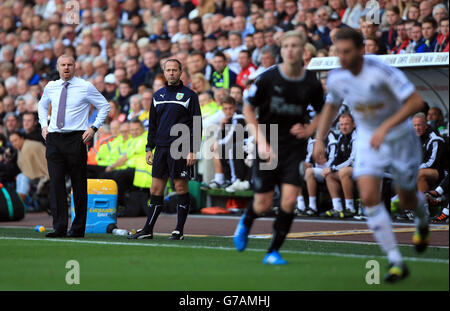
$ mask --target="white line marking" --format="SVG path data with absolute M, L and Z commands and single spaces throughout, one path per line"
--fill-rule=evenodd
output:
M 150 244 L 144 243 L 122 242 L 91 241 L 87 240 L 58 239 L 29 238 L 9 237 L 0 237 L 0 240 L 15 240 L 36 241 L 59 242 L 65 242 L 85 244 L 110 245 L 142 246 L 153 247 L 164 247 L 181 248 L 204 249 L 216 250 L 237 251 L 233 248 L 227 247 L 217 247 L 173 244 Z M 329 256 L 353 258 L 373 258 L 386 259 L 386 256 L 372 255 L 346 254 L 342 253 L 337 253 L 301 251 L 283 250 L 283 253 L 311 255 Z M 423 262 L 440 263 L 449 264 L 449 259 L 426 258 L 404 257 L 406 261 Z M 256 249 L 247 248 L 246 251 L 266 252 L 262 249 Z

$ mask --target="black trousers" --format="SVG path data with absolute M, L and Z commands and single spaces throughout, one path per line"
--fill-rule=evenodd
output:
M 78 233 L 84 233 L 86 224 L 87 208 L 87 149 L 82 139 L 82 135 L 85 131 L 76 131 L 68 133 L 48 133 L 46 140 L 46 155 L 50 180 L 50 206 L 52 211 L 53 221 L 53 229 L 59 232 L 66 232 L 68 224 L 68 204 L 65 180 L 66 173 L 70 176 L 73 190 L 73 198 L 75 213 L 75 217 L 72 223 L 71 231 Z

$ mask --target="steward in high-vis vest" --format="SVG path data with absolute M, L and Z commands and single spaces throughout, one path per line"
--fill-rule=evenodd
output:
M 211 87 L 228 89 L 236 83 L 237 74 L 230 69 L 227 65 L 227 60 L 226 55 L 219 51 L 215 55 L 213 59 L 213 63 L 214 71 L 211 75 L 210 81 Z
M 88 165 L 88 178 L 100 178 L 100 175 L 104 172 L 107 167 L 112 165 L 120 158 L 124 155 L 128 144 L 130 143 L 130 127 L 129 122 L 121 124 L 117 121 L 112 121 L 110 125 L 111 129 L 111 133 L 115 138 L 101 145 L 97 152 L 95 157 L 96 165 Z M 124 165 L 121 167 L 117 167 L 117 169 L 124 169 L 127 167 Z
M 147 138 L 147 133 L 139 119 L 136 118 L 130 121 L 130 128 L 131 138 L 127 141 L 126 146 L 123 151 L 123 155 L 112 164 L 107 167 L 104 173 L 100 175 L 100 178 L 107 179 L 111 179 L 115 180 L 118 186 L 118 205 L 125 205 L 123 199 L 124 193 L 128 190 L 133 189 L 133 183 L 135 176 L 136 163 L 138 163 L 140 158 L 144 157 L 145 161 Z
M 114 138 L 110 133 L 103 130 L 103 132 L 102 130 L 106 125 L 102 127 L 101 127 L 99 133 L 99 137 L 94 145 L 90 148 L 88 152 L 87 163 L 89 165 L 96 165 L 98 164 L 96 158 L 99 150 L 102 145 L 113 140 Z M 101 130 L 102 132 L 100 133 Z

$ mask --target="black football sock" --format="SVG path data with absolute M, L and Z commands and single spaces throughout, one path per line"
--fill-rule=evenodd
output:
M 281 247 L 290 229 L 294 217 L 294 213 L 290 214 L 286 213 L 280 208 L 279 212 L 275 220 L 273 227 L 273 235 L 270 246 L 267 253 L 273 252 L 272 251 L 276 250 L 278 251 Z
M 185 223 L 189 212 L 190 204 L 190 197 L 189 193 L 184 193 L 186 194 L 178 195 L 177 198 L 177 225 L 175 230 L 179 231 L 182 235 L 183 232 Z
M 156 222 L 158 217 L 162 210 L 163 206 L 163 196 L 159 196 L 153 195 L 152 194 L 150 203 L 147 209 L 146 210 L 147 215 L 147 219 L 143 229 L 146 232 L 151 233 L 153 232 L 153 228 Z
M 259 217 L 254 211 L 253 204 L 250 204 L 247 208 L 245 212 L 245 217 L 243 221 L 244 226 L 249 229 L 250 229 L 255 219 Z

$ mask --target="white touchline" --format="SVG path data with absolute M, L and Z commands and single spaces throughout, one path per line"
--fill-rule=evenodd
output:
M 204 246 L 186 245 L 164 244 L 150 244 L 144 243 L 122 242 L 91 241 L 85 240 L 57 239 L 28 238 L 13 237 L 0 237 L 0 240 L 15 240 L 36 241 L 59 242 L 63 242 L 86 244 L 111 245 L 141 246 L 154 247 L 164 247 L 181 248 L 204 249 L 216 250 L 235 251 L 235 248 L 225 247 L 216 247 Z M 377 258 L 384 259 L 386 256 L 372 255 L 346 254 L 342 253 L 328 252 L 295 251 L 291 250 L 283 250 L 282 253 L 328 256 L 356 258 Z M 449 264 L 449 259 L 426 258 L 404 257 L 405 260 L 419 262 L 445 263 Z M 255 249 L 247 248 L 246 251 L 266 252 L 266 249 Z

